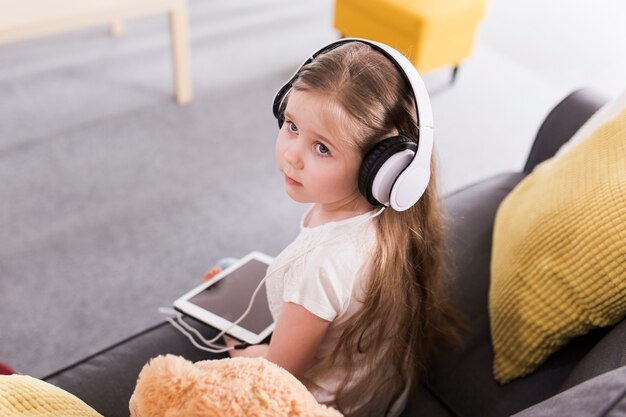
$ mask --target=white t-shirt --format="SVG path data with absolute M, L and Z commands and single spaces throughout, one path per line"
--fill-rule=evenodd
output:
M 319 402 L 332 406 L 337 391 L 347 371 L 341 367 L 341 359 L 333 369 L 318 373 L 315 365 L 323 363 L 324 359 L 332 355 L 340 337 L 340 325 L 344 323 L 363 307 L 359 299 L 370 275 L 377 235 L 371 212 L 341 221 L 331 222 L 312 228 L 305 227 L 311 212 L 310 208 L 303 216 L 298 237 L 278 255 L 268 269 L 268 277 L 266 285 L 269 306 L 274 320 L 278 320 L 283 304 L 289 302 L 300 305 L 319 317 L 331 322 L 325 337 L 316 354 L 314 364 L 304 377 L 303 382 Z M 393 415 L 399 414 L 406 403 L 406 394 L 395 405 Z M 364 403 L 371 397 L 364 392 L 361 398 Z M 358 368 L 352 380 L 359 378 Z M 316 375 L 311 380 L 307 375 Z M 382 415 L 385 410 L 381 411 L 375 415 Z M 361 373 L 363 378 L 368 376 Z

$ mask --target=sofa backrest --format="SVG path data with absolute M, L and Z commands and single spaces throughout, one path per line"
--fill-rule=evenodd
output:
M 537 133 L 523 171 L 526 175 L 531 172 L 535 166 L 556 154 L 560 147 L 572 137 L 575 133 L 600 107 L 607 102 L 607 98 L 592 89 L 581 89 L 573 92 L 558 103 L 545 118 Z

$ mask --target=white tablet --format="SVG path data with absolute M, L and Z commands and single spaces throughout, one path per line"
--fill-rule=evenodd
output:
M 252 344 L 261 343 L 273 330 L 275 325 L 268 304 L 265 288 L 260 289 L 250 311 L 242 321 L 236 325 L 232 325 L 247 309 L 254 291 L 265 276 L 267 268 L 273 259 L 269 256 L 258 252 L 252 252 L 241 259 L 230 267 L 222 271 L 211 279 L 185 294 L 174 302 L 174 308 L 185 314 L 214 327 L 221 331 L 225 330 L 230 335 L 242 341 Z

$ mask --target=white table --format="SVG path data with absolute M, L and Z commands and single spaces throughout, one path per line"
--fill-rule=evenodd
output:
M 118 36 L 124 32 L 123 21 L 130 18 L 161 13 L 168 13 L 174 77 L 174 86 L 176 101 L 180 104 L 190 103 L 192 96 L 192 85 L 190 72 L 189 41 L 187 22 L 187 0 L 0 0 L 0 43 L 9 42 L 102 24 L 111 24 L 111 33 Z

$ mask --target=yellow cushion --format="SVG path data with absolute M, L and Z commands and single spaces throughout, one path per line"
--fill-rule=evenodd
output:
M 4 417 L 55 417 L 59 416 L 68 417 L 103 417 L 75 396 L 57 387 L 32 377 L 19 375 L 10 376 L 0 376 L 0 415 Z
M 427 71 L 445 65 L 459 65 L 461 61 L 470 55 L 474 40 L 478 23 L 484 15 L 487 0 L 335 0 L 335 27 L 345 36 L 366 38 L 385 43 L 399 50 L 421 71 Z
M 586 333 L 593 328 L 613 325 L 626 317 L 626 108 L 563 156 L 546 161 L 540 165 L 519 184 L 503 202 L 497 212 L 494 228 L 489 305 L 494 357 L 493 369 L 496 380 L 503 383 L 532 372 L 552 354 L 575 337 Z

